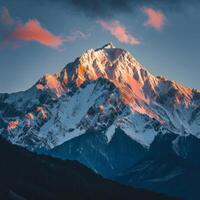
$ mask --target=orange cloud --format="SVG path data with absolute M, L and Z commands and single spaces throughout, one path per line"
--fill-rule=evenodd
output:
M 116 20 L 108 22 L 103 20 L 98 20 L 97 23 L 99 23 L 103 28 L 107 30 L 115 37 L 121 42 L 133 45 L 137 45 L 140 44 L 140 40 L 135 37 L 127 31 L 125 27 L 118 21 Z
M 46 29 L 42 27 L 38 21 L 36 20 L 30 20 L 24 24 L 20 23 L 18 23 L 14 32 L 12 32 L 11 36 L 16 39 L 27 41 L 35 41 L 47 46 L 53 47 L 57 47 L 61 45 L 62 44 L 62 40 L 61 37 L 53 35 L 53 34 Z
M 158 30 L 161 30 L 164 25 L 165 21 L 165 17 L 163 13 L 160 11 L 156 11 L 155 9 L 151 8 L 144 8 L 144 12 L 147 16 L 148 18 L 144 25 L 147 26 L 152 27 Z
M 39 21 L 35 19 L 31 19 L 25 23 L 21 22 L 20 20 L 16 20 L 12 18 L 7 8 L 3 7 L 0 11 L 0 25 L 3 25 L 4 27 L 3 29 L 4 35 L 2 43 L 0 45 L 4 46 L 12 42 L 14 47 L 15 46 L 19 44 L 15 42 L 22 41 L 34 41 L 47 46 L 55 48 L 59 47 L 65 42 L 70 42 L 75 41 L 82 38 L 86 38 L 90 35 L 79 31 L 74 31 L 73 34 L 64 36 L 59 36 L 55 35 L 41 25 Z
M 10 26 L 14 24 L 14 21 L 10 15 L 10 14 L 7 8 L 5 7 L 3 7 L 0 12 L 0 20 L 1 24 L 8 26 Z

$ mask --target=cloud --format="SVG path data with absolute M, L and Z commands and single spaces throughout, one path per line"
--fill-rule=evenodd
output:
M 75 31 L 75 32 L 69 35 L 62 37 L 62 40 L 65 42 L 72 42 L 82 38 L 87 39 L 85 38 L 89 37 L 90 34 L 87 34 L 80 31 Z
M 26 41 L 33 41 L 38 42 L 41 44 L 52 47 L 59 47 L 62 43 L 63 42 L 60 36 L 57 36 L 48 31 L 47 29 L 43 28 L 39 22 L 40 21 L 34 20 L 30 20 L 24 24 L 22 23 L 18 23 L 14 31 L 15 32 L 12 32 L 10 36 L 15 39 Z
M 108 21 L 102 20 L 98 20 L 97 23 L 99 23 L 104 29 L 108 31 L 116 38 L 120 41 L 120 42 L 129 44 L 133 45 L 137 45 L 140 44 L 140 41 L 130 33 L 126 30 L 126 29 L 120 22 L 116 20 L 107 22 Z
M 46 0 L 47 3 L 52 2 L 52 3 L 57 3 L 62 5 L 62 7 L 65 6 L 67 10 L 70 6 L 72 7 L 79 12 L 81 12 L 90 17 L 97 17 L 104 18 L 112 16 L 115 12 L 131 12 L 131 8 L 132 0 L 123 0 L 125 1 L 117 0 L 55 0 Z M 43 0 L 44 3 L 45 0 Z
M 138 10 L 142 7 L 153 7 L 158 8 L 167 12 L 171 12 L 175 11 L 175 12 L 186 9 L 191 6 L 195 6 L 200 3 L 200 1 L 198 0 L 192 0 L 188 1 L 184 0 L 122 0 L 71 0 L 38 0 L 36 1 L 40 3 L 42 1 L 42 3 L 46 2 L 48 3 L 50 2 L 62 5 L 63 8 L 64 6 L 67 10 L 71 6 L 77 10 L 79 12 L 81 12 L 87 16 L 94 18 L 93 17 L 104 19 L 113 16 L 120 14 L 118 13 L 123 13 L 128 14 L 126 13 L 136 14 Z
M 147 26 L 152 27 L 158 30 L 161 30 L 163 28 L 166 18 L 164 14 L 160 11 L 158 11 L 152 8 L 148 7 L 149 8 L 144 8 L 144 10 L 143 10 L 145 14 L 146 14 L 148 18 L 144 25 Z
M 4 7 L 0 10 L 0 33 L 3 39 L 1 46 L 3 45 L 4 46 L 12 42 L 13 46 L 14 47 L 19 46 L 18 42 L 21 41 L 31 41 L 40 43 L 40 44 L 54 48 L 58 48 L 59 47 L 65 42 L 71 42 L 82 38 L 86 38 L 90 35 L 79 31 L 74 31 L 72 34 L 63 36 L 54 35 L 54 34 L 42 26 L 39 21 L 35 19 L 31 19 L 24 23 L 21 21 L 13 19 L 10 14 L 7 8 L 5 7 Z M 3 26 L 2 28 L 1 26 L 2 24 Z
M 7 8 L 5 7 L 3 7 L 0 11 L 0 23 L 4 25 L 9 26 L 13 25 L 14 21 L 10 15 L 10 14 Z

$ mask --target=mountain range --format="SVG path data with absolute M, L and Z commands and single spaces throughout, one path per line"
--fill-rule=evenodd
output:
M 137 189 L 126 186 L 107 180 L 96 174 L 91 170 L 76 161 L 63 161 L 59 159 L 34 154 L 22 148 L 9 143 L 4 140 L 0 139 L 0 158 L 3 162 L 0 163 L 0 199 L 5 200 L 57 200 L 72 199 L 81 200 L 88 199 L 90 200 L 95 199 L 99 200 L 116 199 L 128 199 L 173 200 L 174 198 L 164 195 L 147 191 L 141 189 Z
M 147 188 L 153 190 L 189 199 L 198 199 L 199 195 L 198 188 L 200 174 L 198 170 L 200 163 L 198 157 L 200 150 L 200 91 L 182 85 L 174 81 L 169 80 L 162 76 L 154 76 L 144 67 L 127 51 L 109 43 L 98 49 L 90 49 L 63 68 L 61 72 L 53 75 L 47 74 L 42 77 L 29 90 L 10 94 L 0 94 L 0 135 L 11 143 L 19 145 L 37 153 L 50 155 L 64 159 L 77 160 L 99 174 L 103 176 L 128 185 Z

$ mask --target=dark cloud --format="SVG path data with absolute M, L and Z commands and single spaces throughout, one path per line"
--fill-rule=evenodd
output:
M 111 15 L 116 15 L 119 13 L 127 13 L 137 11 L 139 7 L 149 6 L 153 7 L 158 8 L 164 11 L 178 11 L 187 8 L 188 6 L 192 6 L 199 2 L 198 0 L 192 0 L 188 1 L 184 0 L 46 0 L 56 3 L 60 3 L 65 6 L 74 6 L 72 7 L 76 9 L 76 11 L 84 13 L 86 16 L 97 17 L 103 18 L 113 16 Z
M 89 0 L 69 0 L 69 1 L 75 8 L 80 10 L 86 14 L 86 15 L 91 16 L 103 17 L 110 16 L 116 13 L 121 12 L 129 12 L 132 10 L 133 2 L 129 0 L 93 0 L 95 1 Z

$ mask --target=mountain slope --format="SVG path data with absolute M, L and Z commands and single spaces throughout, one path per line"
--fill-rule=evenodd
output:
M 144 146 L 149 147 L 154 138 L 160 130 L 163 134 L 167 129 L 181 135 L 185 135 L 192 134 L 199 138 L 199 116 L 200 98 L 199 91 L 180 85 L 174 81 L 170 81 L 162 77 L 155 77 L 148 72 L 128 51 L 115 47 L 111 44 L 108 44 L 103 47 L 96 50 L 91 49 L 85 52 L 73 62 L 68 64 L 61 72 L 54 75 L 47 74 L 38 81 L 35 85 L 25 92 L 20 92 L 12 94 L 0 94 L 0 131 L 3 136 L 13 142 L 31 149 L 38 148 L 43 148 L 50 149 L 84 133 L 88 130 L 95 127 L 98 131 L 105 130 L 108 141 L 110 141 L 114 132 L 115 128 L 119 127 L 128 135 L 133 139 Z
M 104 179 L 77 162 L 73 161 L 64 161 L 44 156 L 39 156 L 29 152 L 16 146 L 14 146 L 5 141 L 0 138 L 0 158 L 2 162 L 0 164 L 0 198 L 3 199 L 15 200 L 19 199 L 24 200 L 51 200 L 74 199 L 149 199 L 155 200 L 157 199 L 162 200 L 173 199 L 166 196 L 155 193 L 123 186 Z
M 200 141 L 193 136 L 179 136 L 172 133 L 168 133 L 164 135 L 158 135 L 153 142 L 147 155 L 136 164 L 127 170 L 118 175 L 115 179 L 122 183 L 129 185 L 146 188 L 156 191 L 178 196 L 184 199 L 191 200 L 198 200 L 200 195 L 199 193 L 200 175 L 199 169 L 200 165 L 200 162 L 198 158 L 200 147 Z M 179 154 L 181 151 L 181 155 Z
M 116 129 L 115 134 L 109 144 L 107 142 L 106 136 L 100 132 L 88 131 L 83 135 L 66 142 L 54 148 L 50 151 L 47 151 L 47 154 L 64 159 L 78 160 L 85 165 L 92 169 L 96 172 L 106 177 L 111 177 L 125 169 L 133 165 L 143 158 L 147 151 L 143 146 L 132 140 L 120 129 Z

